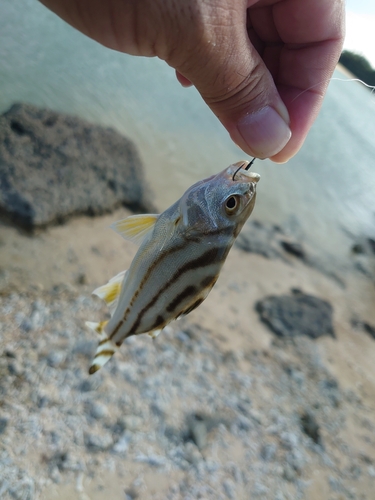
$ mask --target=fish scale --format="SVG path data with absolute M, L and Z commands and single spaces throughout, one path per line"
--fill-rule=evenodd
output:
M 168 324 L 182 315 L 188 314 L 202 303 L 216 282 L 227 255 L 242 227 L 254 208 L 256 196 L 256 185 L 260 176 L 245 169 L 250 163 L 243 161 L 230 166 L 218 174 L 200 181 L 189 188 L 182 197 L 160 215 L 152 214 L 131 216 L 114 224 L 113 229 L 126 239 L 141 244 L 127 272 L 123 271 L 93 292 L 107 303 L 111 314 L 111 320 L 99 323 L 87 322 L 88 326 L 99 335 L 99 344 L 89 372 L 94 373 L 106 363 L 127 337 L 144 333 L 154 337 Z

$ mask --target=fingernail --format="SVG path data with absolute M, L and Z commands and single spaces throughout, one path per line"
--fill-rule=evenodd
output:
M 291 137 L 291 131 L 288 125 L 283 118 L 287 118 L 289 123 L 289 116 L 286 107 L 277 111 L 269 105 L 256 112 L 248 115 L 247 115 L 238 122 L 237 127 L 240 134 L 250 150 L 253 156 L 260 158 L 267 158 L 274 155 L 283 149 Z

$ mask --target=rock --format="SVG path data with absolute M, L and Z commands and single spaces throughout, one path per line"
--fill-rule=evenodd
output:
M 9 419 L 5 417 L 1 417 L 0 420 L 0 435 L 2 435 L 5 431 L 9 421 Z
M 78 118 L 24 104 L 16 104 L 0 117 L 0 214 L 28 230 L 62 222 L 72 215 L 81 214 L 95 215 L 105 213 L 123 204 L 138 212 L 155 211 L 147 199 L 148 194 L 143 179 L 143 168 L 137 151 L 133 143 L 112 129 L 88 123 Z
M 66 357 L 65 352 L 60 350 L 61 351 L 52 351 L 48 354 L 47 358 L 47 362 L 49 366 L 54 367 L 56 367 L 63 363 Z
M 130 440 L 129 436 L 125 433 L 118 439 L 118 440 L 113 447 L 113 452 L 117 453 L 118 454 L 124 454 L 128 451 Z
M 260 453 L 261 458 L 265 461 L 270 461 L 274 459 L 276 455 L 277 450 L 277 446 L 273 443 L 269 443 L 262 446 Z
M 191 464 L 196 465 L 202 460 L 202 456 L 197 446 L 191 442 L 187 442 L 185 445 L 185 451 L 184 456 L 185 460 Z
M 108 433 L 102 435 L 92 434 L 87 434 L 85 437 L 85 441 L 86 447 L 94 451 L 105 451 L 112 447 L 113 443 L 113 439 L 111 435 Z
M 284 468 L 283 469 L 283 478 L 288 481 L 290 482 L 294 482 L 296 480 L 297 476 L 296 470 L 292 468 L 289 464 L 285 464 Z
M 136 500 L 139 496 L 136 490 L 132 488 L 127 488 L 125 491 L 125 500 Z
M 351 250 L 353 254 L 362 254 L 375 255 L 375 239 L 370 237 L 362 237 L 352 245 Z
M 366 333 L 368 333 L 375 341 L 375 326 L 368 324 L 370 323 L 364 322 L 363 323 L 363 328 Z
M 314 414 L 310 410 L 306 410 L 301 416 L 300 418 L 302 430 L 317 444 L 321 444 L 320 428 L 316 420 Z
M 100 420 L 108 416 L 109 413 L 106 406 L 101 403 L 93 401 L 88 401 L 85 408 L 88 414 L 93 418 L 97 420 Z
M 243 250 L 252 253 L 256 253 L 262 255 L 267 258 L 280 258 L 285 260 L 284 251 L 298 258 L 305 259 L 305 251 L 301 243 L 295 240 L 294 236 L 291 235 L 289 230 L 287 235 L 282 228 L 278 226 L 262 223 L 258 221 L 249 221 L 236 240 L 236 245 Z
M 229 479 L 228 479 L 224 481 L 223 482 L 223 489 L 226 496 L 228 498 L 231 500 L 235 500 L 237 498 L 235 485 L 233 481 Z
M 284 295 L 276 296 L 268 296 L 256 303 L 255 308 L 259 314 L 262 321 L 277 335 L 281 337 L 292 337 L 300 335 L 306 335 L 313 339 L 315 339 L 323 335 L 330 335 L 335 338 L 332 320 L 332 306 L 326 301 L 314 296 L 308 295 L 298 291 L 291 296 Z
M 287 240 L 282 240 L 280 243 L 283 249 L 288 253 L 298 258 L 303 259 L 305 258 L 305 252 L 303 247 L 301 243 L 291 241 Z
M 368 237 L 367 240 L 368 246 L 371 252 L 375 255 L 375 239 L 370 237 Z
M 145 455 L 141 454 L 143 455 L 138 455 L 136 459 L 137 462 L 145 463 L 153 467 L 160 467 L 165 465 L 166 463 L 166 459 L 164 456 L 156 455 Z
M 357 328 L 361 329 L 367 333 L 375 340 L 375 326 L 374 326 L 367 322 L 359 320 L 360 319 L 353 318 L 351 322 L 351 323 L 354 328 Z
M 238 237 L 235 244 L 244 251 L 262 255 L 267 258 L 282 258 L 282 252 L 279 244 L 275 237 L 279 233 L 280 229 L 273 226 L 269 227 L 258 221 L 249 221 Z
M 190 436 L 194 443 L 195 443 L 199 450 L 202 450 L 205 446 L 207 442 L 207 434 L 208 432 L 206 418 L 200 415 L 192 415 L 187 419 Z

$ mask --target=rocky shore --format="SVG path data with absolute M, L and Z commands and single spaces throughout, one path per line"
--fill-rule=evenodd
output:
M 228 258 L 221 277 L 206 301 L 185 319 L 174 323 L 153 341 L 146 335 L 126 340 L 119 353 L 98 373 L 89 377 L 88 369 L 97 341 L 84 326 L 85 320 L 99 321 L 106 313 L 105 306 L 90 292 L 129 265 L 136 248 L 107 229 L 110 223 L 131 213 L 123 207 L 112 214 L 90 217 L 71 211 L 74 218 L 62 225 L 53 225 L 32 235 L 16 229 L 8 215 L 0 225 L 0 499 L 97 500 L 108 498 L 166 500 L 224 499 L 319 500 L 372 500 L 375 487 L 375 299 L 374 275 L 375 258 L 370 237 L 355 241 L 348 251 L 347 267 L 336 267 L 317 257 L 319 252 L 282 228 L 276 228 L 251 220 Z

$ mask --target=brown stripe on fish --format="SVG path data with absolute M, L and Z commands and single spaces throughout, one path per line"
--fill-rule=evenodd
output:
M 177 246 L 161 253 L 159 256 L 150 266 L 142 279 L 138 288 L 138 294 L 144 285 L 147 281 L 155 268 L 156 267 L 167 257 L 172 254 L 176 252 L 184 249 L 186 245 L 182 243 L 182 245 Z
M 185 244 L 178 246 L 162 253 L 159 256 L 150 266 L 141 281 L 137 291 L 133 297 L 130 305 L 133 305 L 135 297 L 139 294 L 141 290 L 149 278 L 152 272 L 158 264 L 168 256 L 173 253 L 185 248 Z M 124 321 L 126 321 L 129 312 L 131 308 L 129 306 L 125 312 L 123 318 L 116 326 L 109 336 L 109 340 L 113 338 L 121 327 Z M 128 336 L 132 335 L 131 332 Z
M 218 275 L 210 275 L 212 276 L 208 276 L 203 279 L 200 284 L 202 288 L 206 288 L 210 286 L 213 287 L 216 282 L 218 278 Z
M 150 330 L 154 330 L 160 328 L 162 328 L 164 325 L 165 321 L 163 317 L 164 316 L 158 315 L 156 319 L 154 324 L 153 325 Z
M 94 357 L 94 359 L 95 359 L 101 356 L 106 356 L 111 357 L 114 353 L 115 351 L 111 349 L 106 349 L 96 353 Z
M 181 315 L 186 315 L 188 314 L 198 307 L 198 306 L 206 299 L 201 297 L 196 301 L 188 308 L 181 313 Z
M 203 228 L 199 234 L 195 233 L 197 232 L 187 230 L 186 232 L 181 235 L 189 242 L 189 243 L 193 241 L 194 242 L 201 243 L 204 236 L 208 236 L 212 237 L 220 235 L 225 236 L 230 236 L 233 234 L 233 230 L 230 226 L 229 228 L 221 228 L 213 230 L 208 230 L 206 231 L 205 232 Z
M 179 294 L 174 298 L 174 299 L 166 308 L 167 311 L 170 312 L 174 311 L 179 304 L 187 298 L 196 294 L 197 290 L 196 286 L 189 285 Z
M 227 246 L 212 248 L 199 257 L 185 264 L 179 269 L 174 274 L 160 290 L 155 295 L 151 301 L 140 311 L 135 322 L 129 330 L 128 336 L 134 335 L 136 332 L 141 322 L 142 318 L 149 309 L 155 304 L 162 293 L 163 293 L 184 274 L 188 271 L 193 270 L 224 261 L 229 249 Z
M 108 338 L 110 341 L 113 337 L 118 331 L 124 322 L 124 319 L 120 320 L 111 334 Z M 129 307 L 126 312 L 126 314 L 129 310 Z

